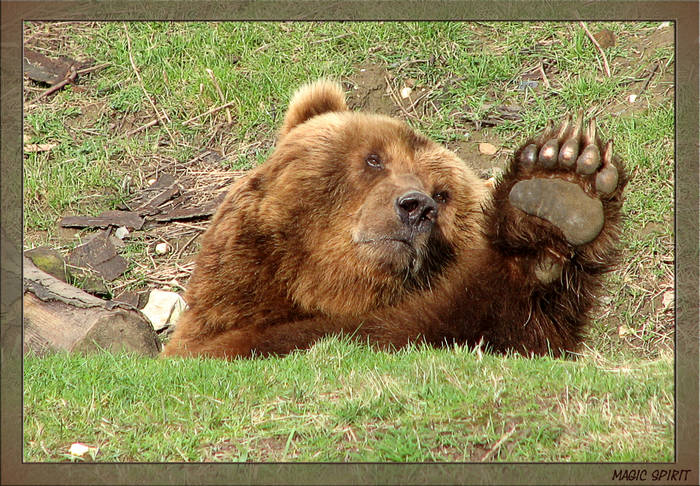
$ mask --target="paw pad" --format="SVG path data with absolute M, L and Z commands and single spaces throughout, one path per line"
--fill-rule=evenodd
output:
M 516 163 L 525 168 L 551 169 L 553 175 L 522 180 L 514 185 L 509 195 L 510 204 L 529 214 L 545 219 L 561 230 L 568 242 L 573 245 L 582 245 L 594 240 L 603 228 L 604 222 L 603 203 L 596 197 L 592 197 L 585 193 L 580 184 L 589 181 L 597 196 L 614 193 L 618 185 L 618 170 L 612 162 L 612 141 L 607 142 L 602 149 L 596 134 L 595 120 L 591 119 L 582 131 L 583 115 L 580 111 L 575 122 L 568 116 L 556 132 L 550 125 L 540 142 L 529 144 L 520 151 Z M 557 175 L 566 175 L 566 180 L 556 178 Z

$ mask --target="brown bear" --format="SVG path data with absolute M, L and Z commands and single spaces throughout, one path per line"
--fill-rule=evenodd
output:
M 485 343 L 491 351 L 557 356 L 574 351 L 580 342 L 603 275 L 615 263 L 622 193 L 626 178 L 622 164 L 612 153 L 612 143 L 602 144 L 593 121 L 584 123 L 582 113 L 566 119 L 556 130 L 550 125 L 539 138 L 526 142 L 514 155 L 510 165 L 492 189 L 455 154 L 397 120 L 381 115 L 349 111 L 340 85 L 321 81 L 302 87 L 292 99 L 281 128 L 276 149 L 269 159 L 233 185 L 205 234 L 186 297 L 189 306 L 162 354 L 228 358 L 280 354 L 308 347 L 327 334 L 344 334 L 389 350 L 417 341 L 436 346 Z

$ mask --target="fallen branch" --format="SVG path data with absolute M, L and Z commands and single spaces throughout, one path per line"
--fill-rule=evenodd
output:
M 112 64 L 110 63 L 104 63 L 99 65 L 86 68 L 77 70 L 77 74 L 81 75 L 101 69 L 102 69 Z

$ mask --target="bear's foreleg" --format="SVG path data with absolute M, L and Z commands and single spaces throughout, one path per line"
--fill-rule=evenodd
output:
M 298 349 L 305 349 L 327 334 L 343 332 L 343 328 L 339 323 L 328 318 L 312 318 L 306 320 L 275 324 L 267 326 L 252 326 L 227 330 L 204 336 L 181 336 L 176 334 L 166 346 L 162 354 L 164 356 L 199 356 L 212 358 L 231 359 L 239 357 L 246 358 L 257 356 L 284 355 Z
M 594 119 L 584 126 L 580 112 L 575 121 L 569 117 L 555 130 L 551 126 L 538 138 L 528 142 L 515 152 L 514 158 L 495 188 L 491 204 L 486 210 L 487 234 L 501 269 L 500 284 L 511 287 L 509 297 L 514 297 L 509 306 L 527 313 L 527 321 L 539 329 L 551 329 L 541 334 L 550 335 L 555 331 L 561 336 L 560 345 L 567 349 L 574 348 L 578 342 L 589 311 L 595 301 L 602 274 L 613 267 L 617 259 L 620 213 L 626 177 L 621 161 L 613 156 L 612 140 L 604 144 L 597 135 Z M 529 332 L 524 325 L 521 333 L 513 332 L 513 342 L 524 342 L 523 336 Z M 531 351 L 541 354 L 544 344 L 532 342 Z

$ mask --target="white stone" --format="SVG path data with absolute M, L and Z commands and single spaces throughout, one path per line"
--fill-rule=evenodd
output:
M 90 449 L 89 447 L 81 443 L 73 443 L 70 447 L 69 452 L 71 455 L 76 456 L 82 456 L 86 454 Z
M 155 289 L 149 295 L 148 302 L 141 312 L 149 319 L 156 331 L 175 324 L 187 306 L 183 298 L 178 293 L 166 291 Z
M 114 234 L 118 239 L 123 240 L 129 233 L 128 229 L 124 226 L 123 226 L 116 229 Z
M 402 98 L 404 99 L 408 98 L 411 94 L 412 93 L 412 89 L 409 87 L 405 87 L 401 89 L 400 93 Z
M 169 250 L 169 246 L 166 242 L 162 242 L 158 244 L 157 244 L 155 248 L 156 255 L 157 254 L 162 255 L 166 254 Z

